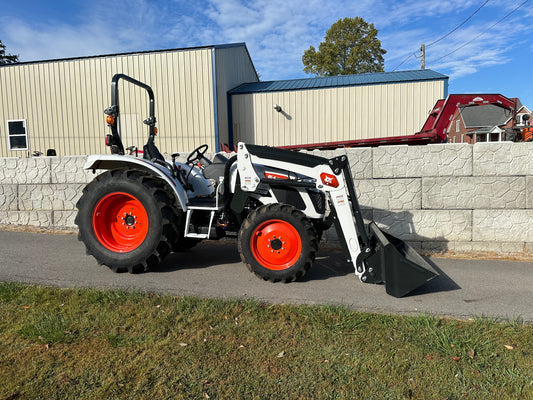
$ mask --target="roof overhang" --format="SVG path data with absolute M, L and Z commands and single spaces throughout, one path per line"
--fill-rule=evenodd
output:
M 288 80 L 271 81 L 248 83 L 243 84 L 229 91 L 229 95 L 238 94 L 243 94 L 267 92 L 276 92 L 343 87 L 400 83 L 428 81 L 444 81 L 446 85 L 449 77 L 431 70 L 414 70 L 412 71 L 384 72 L 380 73 L 370 73 L 351 75 L 345 75 L 326 77 L 311 78 Z

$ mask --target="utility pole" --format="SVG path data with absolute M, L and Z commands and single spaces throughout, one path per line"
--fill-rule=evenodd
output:
M 420 49 L 421 51 L 421 70 L 424 70 L 425 68 L 425 44 L 422 44 Z

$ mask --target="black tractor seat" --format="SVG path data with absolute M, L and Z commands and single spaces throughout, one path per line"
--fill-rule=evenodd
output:
M 212 163 L 206 166 L 202 171 L 205 178 L 210 179 L 218 180 L 219 178 L 224 176 L 226 165 L 229 160 L 221 154 L 216 154 L 213 159 Z

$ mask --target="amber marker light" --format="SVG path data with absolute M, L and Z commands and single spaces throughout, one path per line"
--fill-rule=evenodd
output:
M 110 125 L 113 125 L 115 122 L 115 118 L 113 116 L 109 115 L 107 116 L 106 117 L 106 123 Z

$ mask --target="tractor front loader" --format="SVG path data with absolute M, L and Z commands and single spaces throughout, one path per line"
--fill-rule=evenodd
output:
M 113 77 L 111 87 L 112 105 L 105 111 L 112 134 L 106 136 L 106 143 L 111 149 L 111 155 L 93 155 L 88 158 L 85 168 L 91 170 L 106 170 L 87 185 L 78 203 L 76 222 L 79 228 L 79 239 L 84 242 L 88 253 L 115 271 L 143 272 L 161 262 L 169 253 L 188 250 L 204 239 L 218 239 L 227 236 L 236 238 L 242 261 L 255 275 L 272 282 L 290 282 L 302 277 L 313 264 L 322 232 L 333 224 L 348 257 L 362 283 L 385 283 L 387 293 L 396 297 L 402 297 L 438 275 L 431 266 L 406 243 L 383 231 L 373 222 L 365 226 L 361 213 L 347 157 L 341 156 L 330 159 L 277 148 L 239 143 L 237 155 L 229 159 L 219 153 L 210 161 L 205 156 L 207 145 L 202 145 L 190 153 L 185 163 L 176 161 L 177 153 L 172 155 L 172 161 L 165 160 L 155 145 L 156 123 L 153 91 L 149 86 L 125 75 L 119 74 Z M 121 78 L 146 90 L 150 100 L 150 116 L 144 121 L 149 127 L 148 141 L 143 150 L 143 158 L 125 155 L 119 128 L 118 82 Z

